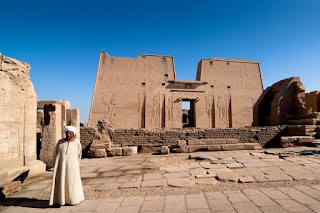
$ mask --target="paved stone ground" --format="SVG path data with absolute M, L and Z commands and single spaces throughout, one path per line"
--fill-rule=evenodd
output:
M 52 171 L 47 172 L 44 176 L 26 181 L 22 190 L 10 196 L 0 203 L 0 211 L 7 212 L 138 212 L 271 212 L 320 212 L 320 149 L 316 148 L 298 147 L 299 148 L 273 149 L 256 151 L 203 152 L 187 154 L 154 155 L 144 154 L 139 154 L 135 156 L 98 159 L 81 159 L 81 173 L 86 200 L 75 206 L 65 206 L 53 208 L 48 208 L 48 202 L 51 183 Z

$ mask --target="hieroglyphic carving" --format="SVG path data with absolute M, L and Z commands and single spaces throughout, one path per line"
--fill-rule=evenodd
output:
M 158 95 L 154 95 L 152 103 L 152 114 L 150 122 L 150 124 L 159 124 L 159 120 L 160 106 L 160 102 L 159 97 L 156 96 Z
M 106 106 L 107 109 L 105 115 L 103 119 L 107 121 L 110 125 L 115 125 L 115 110 L 117 106 L 116 105 L 116 94 L 114 93 L 110 99 L 109 101 L 105 101 L 104 97 L 102 97 L 102 101 Z
M 222 123 L 227 123 L 228 121 L 228 111 L 227 106 L 228 104 L 224 102 L 222 96 L 218 95 L 218 101 L 217 105 L 218 109 L 218 113 L 219 121 Z

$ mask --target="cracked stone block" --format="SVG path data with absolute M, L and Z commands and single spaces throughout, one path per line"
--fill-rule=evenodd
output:
M 125 156 L 129 156 L 136 155 L 137 153 L 137 146 L 134 146 L 130 147 L 122 147 L 122 155 Z
M 92 149 L 94 150 L 89 150 L 88 153 L 88 157 L 99 158 L 103 158 L 107 156 L 107 153 L 105 149 Z
M 108 157 L 121 156 L 122 156 L 122 148 L 111 148 L 108 150 L 108 154 L 107 152 Z

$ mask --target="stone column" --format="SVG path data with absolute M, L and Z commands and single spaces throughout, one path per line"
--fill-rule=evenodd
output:
M 66 112 L 66 125 L 73 126 L 77 128 L 77 132 L 76 137 L 80 142 L 80 116 L 79 109 L 67 109 Z
M 58 141 L 59 140 L 63 137 L 61 131 L 62 127 L 61 118 L 61 105 L 57 103 L 53 103 L 55 104 L 49 104 L 44 106 L 44 118 L 45 124 L 43 128 L 42 139 L 41 149 L 40 154 L 40 160 L 44 162 L 46 166 L 50 168 L 54 166 L 53 157 L 55 147 Z

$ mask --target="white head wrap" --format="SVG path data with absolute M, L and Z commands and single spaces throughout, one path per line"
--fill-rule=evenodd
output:
M 75 136 L 77 132 L 77 131 L 76 127 L 72 126 L 65 126 L 64 131 L 65 132 L 70 131 L 74 133 Z

